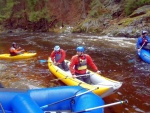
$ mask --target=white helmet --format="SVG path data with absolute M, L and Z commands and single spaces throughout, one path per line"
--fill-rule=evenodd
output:
M 142 31 L 142 35 L 147 34 L 149 32 L 145 31 Z
M 57 45 L 54 47 L 54 51 L 59 51 L 60 50 L 60 46 Z

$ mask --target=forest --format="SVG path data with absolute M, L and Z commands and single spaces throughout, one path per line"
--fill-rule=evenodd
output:
M 133 37 L 137 35 L 136 32 L 141 29 L 145 29 L 149 31 L 148 25 L 150 22 L 150 9 L 149 11 L 150 0 L 0 0 L 0 31 L 16 29 L 20 29 L 25 30 L 32 32 L 34 31 L 47 32 L 51 31 L 56 32 L 64 32 L 67 26 L 72 26 L 71 32 L 85 32 L 90 33 L 88 32 L 103 34 L 107 34 L 111 31 L 115 31 L 112 34 L 117 36 L 124 35 L 130 36 L 130 32 L 134 33 Z M 129 29 L 128 26 L 131 29 L 139 28 L 136 30 L 128 31 L 121 33 L 123 28 Z M 119 30 L 114 30 L 116 28 Z

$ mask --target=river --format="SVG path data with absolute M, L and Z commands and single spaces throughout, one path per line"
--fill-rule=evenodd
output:
M 66 50 L 67 55 L 67 59 L 70 60 L 72 55 L 76 54 L 75 48 L 80 45 L 84 46 L 87 54 L 91 55 L 95 63 L 101 71 L 103 76 L 107 77 L 111 79 L 123 82 L 122 86 L 116 93 L 104 98 L 105 104 L 107 104 L 122 100 L 128 100 L 127 104 L 118 105 L 106 108 L 105 109 L 105 113 L 150 113 L 150 64 L 145 63 L 138 58 L 136 54 L 135 44 L 137 40 L 133 38 L 115 37 L 100 36 L 89 34 L 78 34 L 64 33 L 60 34 L 48 33 L 6 33 L 4 34 L 0 34 L 0 54 L 4 53 L 8 53 L 10 47 L 12 42 L 16 42 L 17 43 L 28 52 L 37 52 L 37 56 L 29 59 L 21 60 L 0 60 L 0 81 L 5 87 L 10 88 L 21 88 L 25 89 L 41 87 L 52 87 L 59 86 L 64 84 L 59 81 L 55 82 L 51 82 L 49 81 L 56 78 L 49 72 L 47 65 L 47 63 L 40 63 L 39 60 L 47 60 L 52 50 L 55 45 L 60 45 L 60 47 Z

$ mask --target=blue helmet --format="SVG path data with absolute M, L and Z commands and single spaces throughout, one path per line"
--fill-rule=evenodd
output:
M 85 51 L 84 47 L 80 46 L 76 48 L 76 51 L 80 52 L 84 52 Z
M 60 50 L 60 46 L 57 45 L 54 47 L 54 51 L 59 51 Z

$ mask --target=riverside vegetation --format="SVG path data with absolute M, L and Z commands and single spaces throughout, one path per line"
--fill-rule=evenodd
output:
M 149 25 L 150 27 L 150 0 L 70 0 L 31 0 L 6 0 L 4 1 L 0 1 L 0 32 L 16 32 L 16 28 L 18 32 L 26 31 L 35 32 L 33 31 L 47 32 L 51 31 L 60 33 L 61 32 L 66 32 L 69 26 L 71 32 L 79 32 L 94 33 L 102 35 L 117 36 L 132 37 L 136 37 L 140 35 L 141 30 L 146 30 L 150 32 Z

